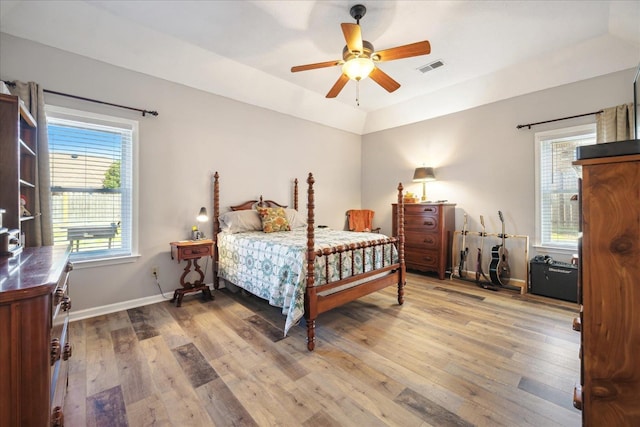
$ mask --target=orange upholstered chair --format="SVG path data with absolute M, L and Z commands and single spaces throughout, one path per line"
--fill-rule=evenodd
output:
M 380 232 L 380 227 L 376 228 L 372 228 L 373 219 L 375 212 L 371 210 L 348 210 L 347 213 L 348 224 L 348 228 L 350 231 L 361 232 Z

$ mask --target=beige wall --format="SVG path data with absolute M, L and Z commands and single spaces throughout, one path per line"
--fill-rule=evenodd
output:
M 139 185 L 140 257 L 137 262 L 110 266 L 82 269 L 80 265 L 74 270 L 72 293 L 75 311 L 155 295 L 159 292 L 151 273 L 151 266 L 159 266 L 160 282 L 165 292 L 175 288 L 183 268 L 169 258 L 169 242 L 186 238 L 201 206 L 211 209 L 212 201 L 211 175 L 215 170 L 221 174 L 221 202 L 227 206 L 260 196 L 292 204 L 292 180 L 297 177 L 301 182 L 301 208 L 306 209 L 306 174 L 313 171 L 316 181 L 316 223 L 343 228 L 346 209 L 360 206 L 361 178 L 361 140 L 360 136 L 252 106 L 34 43 L 4 34 L 0 34 L 0 77 L 5 80 L 37 81 L 45 88 L 125 105 L 159 111 L 159 117 L 144 117 L 134 112 L 47 94 L 47 103 L 139 120 L 140 139 L 139 156 Z M 211 264 L 206 281 L 211 282 Z

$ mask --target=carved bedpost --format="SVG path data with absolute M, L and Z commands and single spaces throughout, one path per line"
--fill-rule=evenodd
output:
M 217 236 L 220 228 L 219 221 L 219 175 L 217 171 L 214 174 L 213 206 L 213 230 L 212 239 L 214 243 L 213 266 L 213 281 L 215 290 L 219 289 L 218 266 L 218 259 Z
M 404 288 L 406 281 L 406 269 L 404 255 L 404 243 L 405 239 L 404 232 L 404 205 L 403 188 L 402 183 L 399 183 L 398 188 L 397 216 L 398 244 L 398 253 L 400 268 L 398 287 L 398 302 L 401 306 L 404 302 Z
M 307 346 L 309 351 L 313 351 L 315 346 L 315 320 L 318 314 L 316 293 L 316 289 L 314 285 L 314 263 L 315 255 L 314 232 L 314 194 L 313 185 L 315 181 L 312 174 L 310 172 L 307 180 L 308 186 L 307 194 L 308 198 L 307 207 L 308 211 L 307 226 L 307 251 L 306 255 L 307 265 L 307 272 L 305 296 L 305 318 L 307 326 Z
M 294 208 L 297 212 L 298 208 L 298 180 L 299 179 L 295 178 L 294 183 Z

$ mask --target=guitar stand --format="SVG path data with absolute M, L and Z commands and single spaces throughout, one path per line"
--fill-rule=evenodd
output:
M 521 295 L 528 293 L 529 279 L 529 261 L 528 256 L 529 240 L 529 236 L 525 235 L 514 235 L 505 233 L 505 238 L 519 239 L 523 239 L 523 254 L 524 270 L 526 277 L 520 280 L 522 285 L 516 283 L 516 286 L 508 285 L 499 286 L 489 280 L 483 271 L 482 276 L 488 281 L 479 281 L 472 278 L 461 277 L 458 273 L 457 269 L 460 259 L 459 241 L 462 235 L 462 231 L 456 230 L 453 235 L 452 256 L 452 265 L 450 273 L 450 279 L 453 279 L 454 276 L 460 280 L 472 282 L 484 289 L 495 291 L 502 289 L 519 291 Z M 465 233 L 467 239 L 475 237 L 487 237 L 502 238 L 502 233 L 492 233 L 477 231 L 472 231 L 466 230 Z M 471 277 L 475 272 L 468 271 Z M 475 246 L 471 245 L 470 249 Z
M 472 283 L 474 283 L 479 287 L 488 290 L 494 291 L 496 292 L 502 290 L 500 289 L 516 291 L 520 292 L 521 288 L 517 286 L 503 285 L 499 286 L 490 281 L 479 281 L 472 278 L 460 277 L 456 275 L 455 277 L 460 280 Z M 453 278 L 454 274 L 451 272 L 451 279 Z
M 476 285 L 481 288 L 488 290 L 495 291 L 495 292 L 499 291 L 501 287 L 499 287 L 494 284 L 490 282 L 475 281 Z

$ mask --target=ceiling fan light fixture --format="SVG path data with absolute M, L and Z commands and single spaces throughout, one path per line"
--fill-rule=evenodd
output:
M 342 72 L 346 75 L 352 80 L 359 81 L 368 77 L 375 67 L 374 63 L 371 59 L 364 57 L 356 57 L 345 62 L 342 68 Z

